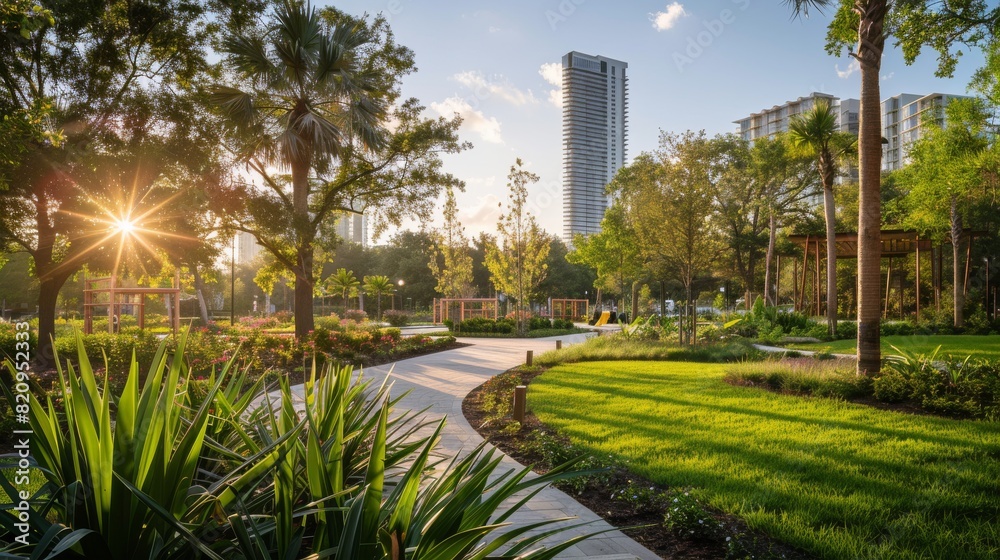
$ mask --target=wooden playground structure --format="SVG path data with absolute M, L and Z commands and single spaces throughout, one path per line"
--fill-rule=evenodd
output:
M 549 315 L 551 319 L 559 319 L 573 321 L 586 321 L 588 317 L 589 307 L 589 300 L 585 299 L 551 299 L 549 307 Z
M 433 303 L 433 322 L 437 324 L 442 323 L 446 320 L 451 320 L 457 323 L 469 319 L 479 317 L 497 319 L 499 315 L 499 300 L 495 298 L 434 298 Z
M 84 299 L 84 334 L 92 334 L 94 312 L 95 308 L 106 308 L 109 332 L 115 333 L 119 324 L 119 319 L 123 314 L 136 315 L 139 329 L 145 328 L 145 312 L 146 296 L 157 295 L 172 299 L 171 312 L 171 325 L 175 335 L 180 329 L 180 279 L 178 271 L 175 275 L 172 288 L 130 287 L 119 287 L 117 275 L 93 279 L 85 278 L 83 295 Z

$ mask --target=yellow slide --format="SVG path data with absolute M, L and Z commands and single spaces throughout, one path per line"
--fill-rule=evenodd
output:
M 595 326 L 603 326 L 607 323 L 610 318 L 610 311 L 603 311 L 599 319 L 595 324 Z

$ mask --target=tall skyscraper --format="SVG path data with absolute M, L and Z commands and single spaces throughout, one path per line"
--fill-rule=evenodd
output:
M 604 189 L 625 161 L 627 142 L 627 63 L 601 56 L 594 56 L 572 51 L 562 57 L 563 123 L 563 182 L 564 238 L 569 244 L 576 233 L 591 234 L 600 232 L 600 223 L 610 200 Z

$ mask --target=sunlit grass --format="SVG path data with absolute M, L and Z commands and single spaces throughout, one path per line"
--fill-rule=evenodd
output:
M 667 485 L 694 487 L 697 495 L 716 507 L 743 517 L 751 526 L 825 558 L 997 558 L 1000 551 L 1000 424 L 910 415 L 827 399 L 781 395 L 758 389 L 730 386 L 722 381 L 726 365 L 622 361 L 567 364 L 551 369 L 529 385 L 529 405 L 541 420 L 596 453 L 612 453 L 626 459 L 642 474 Z
M 881 344 L 883 354 L 894 353 L 892 346 L 914 353 L 931 353 L 940 344 L 942 355 L 950 355 L 961 358 L 971 355 L 984 358 L 1000 358 L 1000 335 L 910 335 L 908 336 L 890 336 L 882 337 Z M 856 339 L 846 339 L 830 342 L 788 345 L 793 348 L 814 351 L 827 351 L 838 354 L 856 354 Z

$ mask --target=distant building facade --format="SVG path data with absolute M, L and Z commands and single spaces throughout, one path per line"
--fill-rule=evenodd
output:
M 814 92 L 806 96 L 766 109 L 734 122 L 738 127 L 738 135 L 749 142 L 762 137 L 771 137 L 788 131 L 791 120 L 797 115 L 807 112 L 813 108 L 818 101 L 827 101 L 837 114 L 837 130 L 854 134 L 858 134 L 860 101 L 856 99 L 846 99 L 842 100 L 832 95 L 818 92 Z
M 367 217 L 362 213 L 345 213 L 338 217 L 335 228 L 337 235 L 346 242 L 358 244 L 367 247 L 367 240 L 368 236 L 367 227 Z
M 968 97 L 957 95 L 936 93 L 920 95 L 902 93 L 885 99 L 881 104 L 883 136 L 888 143 L 883 143 L 883 171 L 899 170 L 909 162 L 908 151 L 911 145 L 922 136 L 927 126 L 943 126 L 945 122 L 944 109 L 952 100 Z
M 604 188 L 625 163 L 627 144 L 627 90 L 628 86 L 627 63 L 601 56 L 594 56 L 572 51 L 562 57 L 563 131 L 563 182 L 564 238 L 569 244 L 575 234 L 592 234 L 600 232 L 600 223 L 610 202 Z

